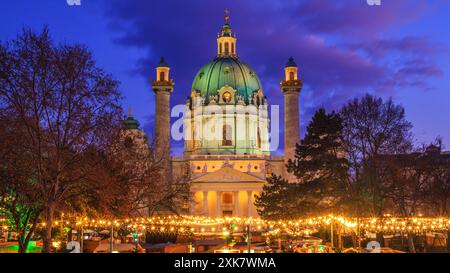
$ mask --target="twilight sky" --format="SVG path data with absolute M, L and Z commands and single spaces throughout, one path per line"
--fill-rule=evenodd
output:
M 328 110 L 338 110 L 342 104 L 353 98 L 369 93 L 386 98 L 391 97 L 406 108 L 407 117 L 414 125 L 413 131 L 417 145 L 428 143 L 438 136 L 443 136 L 446 149 L 450 149 L 450 19 L 450 2 L 445 0 L 382 0 L 382 6 L 368 6 L 365 0 L 270 0 L 232 0 L 222 1 L 200 0 L 171 0 L 159 1 L 137 0 L 81 0 L 81 6 L 68 6 L 65 0 L 48 0 L 42 1 L 20 0 L 10 1 L 2 0 L 0 7 L 0 40 L 5 41 L 13 38 L 22 27 L 28 27 L 38 31 L 48 24 L 55 42 L 86 44 L 92 51 L 99 65 L 118 79 L 125 97 L 123 104 L 124 108 L 132 107 L 136 118 L 140 120 L 147 133 L 152 134 L 154 109 L 154 96 L 149 83 L 154 76 L 154 68 L 161 55 L 165 56 L 172 69 L 172 76 L 176 82 L 172 105 L 183 103 L 190 92 L 192 81 L 197 71 L 214 57 L 216 50 L 216 38 L 223 21 L 223 10 L 229 8 L 231 15 L 230 23 L 238 36 L 237 53 L 243 61 L 249 63 L 259 75 L 270 104 L 282 104 L 283 100 L 279 87 L 284 65 L 291 54 L 295 58 L 305 85 L 300 97 L 302 134 L 310 118 L 318 107 L 324 107 Z M 175 154 L 182 152 L 182 142 L 173 144 Z

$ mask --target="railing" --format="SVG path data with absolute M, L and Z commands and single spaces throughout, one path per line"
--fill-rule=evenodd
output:
M 256 140 L 240 140 L 236 141 L 230 140 L 200 140 L 202 141 L 197 141 L 196 144 L 199 148 L 204 149 L 259 149 L 256 144 Z
M 173 80 L 172 79 L 168 81 L 161 81 L 153 80 L 152 82 L 152 86 L 165 86 L 170 85 L 168 86 L 173 86 L 174 84 Z
M 202 154 L 190 154 L 192 155 L 182 156 L 176 156 L 172 157 L 173 160 L 178 161 L 199 159 L 210 160 L 217 160 L 224 159 L 235 160 L 250 159 L 254 159 L 276 161 L 283 161 L 285 157 L 281 156 L 274 156 L 255 154 L 208 154 L 210 155 Z
M 303 84 L 301 80 L 282 80 L 281 83 L 282 86 L 302 86 L 302 84 Z

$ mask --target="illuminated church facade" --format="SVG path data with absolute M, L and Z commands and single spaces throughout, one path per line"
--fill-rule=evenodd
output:
M 285 156 L 271 156 L 269 149 L 269 131 L 268 98 L 265 96 L 261 82 L 255 71 L 238 57 L 237 39 L 229 23 L 229 18 L 226 14 L 225 21 L 217 38 L 217 56 L 209 63 L 203 66 L 194 77 L 191 90 L 185 94 L 190 96 L 186 102 L 186 108 L 184 116 L 184 156 L 170 157 L 170 98 L 174 90 L 174 82 L 170 77 L 170 67 L 162 58 L 156 69 L 156 78 L 152 84 L 155 95 L 155 137 L 156 153 L 166 160 L 172 176 L 178 176 L 189 172 L 190 182 L 190 199 L 188 210 L 190 214 L 217 217 L 235 216 L 242 217 L 258 217 L 255 205 L 255 197 L 261 193 L 268 177 L 273 173 L 287 177 L 285 163 L 288 158 L 293 158 L 296 144 L 299 140 L 299 114 L 298 101 L 302 83 L 298 76 L 298 68 L 291 57 L 284 70 L 284 78 L 281 82 L 281 90 L 284 94 Z

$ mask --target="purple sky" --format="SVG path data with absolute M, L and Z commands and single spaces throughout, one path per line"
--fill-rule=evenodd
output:
M 230 22 L 238 37 L 237 51 L 241 59 L 253 66 L 260 77 L 270 104 L 282 104 L 282 96 L 278 85 L 283 73 L 284 64 L 291 55 L 295 58 L 305 85 L 300 98 L 302 132 L 315 110 L 322 106 L 329 110 L 337 109 L 350 99 L 368 93 L 386 98 L 391 97 L 406 108 L 407 118 L 415 125 L 413 130 L 417 145 L 430 142 L 437 136 L 443 136 L 446 147 L 450 150 L 450 30 L 450 2 L 443 0 L 382 0 L 382 6 L 368 6 L 365 0 L 310 0 L 298 1 L 239 0 L 217 1 L 205 0 L 159 1 L 137 0 L 81 0 L 82 5 L 78 7 L 67 6 L 66 0 L 33 1 L 18 0 L 1 3 L 0 36 L 1 41 L 13 38 L 22 27 L 30 27 L 38 31 L 47 24 L 56 42 L 76 42 L 86 44 L 93 52 L 98 64 L 122 82 L 121 88 L 125 96 L 124 108 L 133 107 L 135 115 L 148 133 L 152 134 L 154 107 L 150 81 L 154 76 L 154 67 L 162 54 L 172 67 L 172 76 L 176 82 L 172 104 L 183 103 L 189 94 L 193 78 L 202 65 L 210 61 L 216 53 L 216 36 L 223 22 L 223 9 L 228 8 L 231 14 Z M 174 152 L 179 155 L 183 143 L 174 143 Z

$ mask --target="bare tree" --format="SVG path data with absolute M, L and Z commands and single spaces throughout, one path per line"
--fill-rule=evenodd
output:
M 51 234 L 55 212 L 66 200 L 70 192 L 78 187 L 86 178 L 88 166 L 83 165 L 87 150 L 95 147 L 99 150 L 104 150 L 113 133 L 120 123 L 123 112 L 119 104 L 121 98 L 118 88 L 118 82 L 98 67 L 87 49 L 80 45 L 54 45 L 49 35 L 48 30 L 44 29 L 40 35 L 25 29 L 14 41 L 0 45 L 0 104 L 2 108 L 14 114 L 22 124 L 25 133 L 21 137 L 22 143 L 29 148 L 29 156 L 36 171 L 36 182 L 42 196 L 46 223 L 44 238 L 44 251 L 49 252 L 51 248 Z
M 450 196 L 450 153 L 442 153 L 443 147 L 442 140 L 439 136 L 435 141 L 428 146 L 423 148 L 422 151 L 426 154 L 422 158 L 427 164 L 428 168 L 426 174 L 427 184 L 426 186 L 425 201 L 432 213 L 438 216 L 449 216 Z
M 449 179 L 450 160 L 446 156 L 441 154 L 440 147 L 431 145 L 413 153 L 397 155 L 380 155 L 373 159 L 377 161 L 377 177 L 379 178 L 386 190 L 386 198 L 384 207 L 390 208 L 391 212 L 402 217 L 408 217 L 416 215 L 420 213 L 435 214 L 442 214 L 446 209 L 449 193 L 449 187 L 445 182 Z M 408 245 L 411 252 L 415 252 L 415 248 L 413 239 L 415 234 L 408 232 Z
M 428 180 L 427 174 L 429 167 L 429 163 L 422 160 L 416 152 L 412 154 L 398 155 L 384 155 L 377 159 L 378 163 L 377 176 L 381 179 L 383 184 L 386 189 L 386 202 L 390 202 L 391 205 L 384 207 L 390 207 L 392 212 L 396 215 L 404 217 L 409 217 L 417 214 L 423 206 L 425 200 L 425 196 Z
M 443 216 L 447 215 L 447 206 L 450 200 L 450 186 L 449 182 L 450 174 L 450 155 L 441 153 L 441 144 L 437 141 L 428 146 L 425 146 L 412 153 L 397 155 L 381 155 L 376 157 L 377 165 L 377 175 L 386 189 L 386 194 L 389 204 L 384 206 L 391 208 L 391 212 L 397 215 L 407 217 L 421 213 L 421 214 L 436 215 Z
M 343 133 L 346 152 L 350 163 L 352 183 L 361 201 L 368 204 L 372 214 L 381 215 L 383 210 L 382 206 L 383 201 L 386 197 L 386 190 L 383 186 L 380 179 L 376 177 L 376 156 L 386 154 L 403 154 L 409 152 L 412 148 L 411 123 L 405 119 L 405 112 L 402 106 L 397 105 L 390 99 L 384 102 L 381 98 L 376 98 L 370 95 L 367 95 L 361 99 L 355 99 L 347 103 L 342 109 L 340 113 L 343 120 L 344 128 Z
M 0 116 L 0 154 L 0 215 L 3 215 L 7 220 L 7 224 L 12 227 L 14 232 L 18 233 L 18 253 L 25 253 L 29 242 L 38 224 L 38 220 L 43 208 L 41 195 L 35 183 L 36 179 L 36 171 L 31 164 L 28 151 L 25 147 L 21 146 L 21 140 L 18 136 L 25 132 L 20 129 L 24 129 L 16 121 L 14 117 L 8 113 L 1 111 Z
M 448 217 L 450 213 L 449 214 L 450 198 L 450 167 L 448 166 L 446 167 L 439 167 L 428 173 L 430 179 L 428 184 L 427 191 L 427 198 L 426 202 L 430 207 L 432 212 L 439 216 L 443 216 Z
M 176 214 L 183 205 L 183 200 L 187 199 L 189 175 L 186 171 L 179 177 L 174 177 L 170 174 L 166 176 L 161 175 L 161 171 L 165 166 L 165 161 L 157 156 L 153 147 L 143 135 L 142 131 L 137 131 L 123 130 L 121 134 L 112 145 L 105 166 L 109 171 L 114 184 L 120 188 L 121 194 L 115 195 L 112 210 L 122 216 L 147 216 L 153 214 L 162 208 Z

